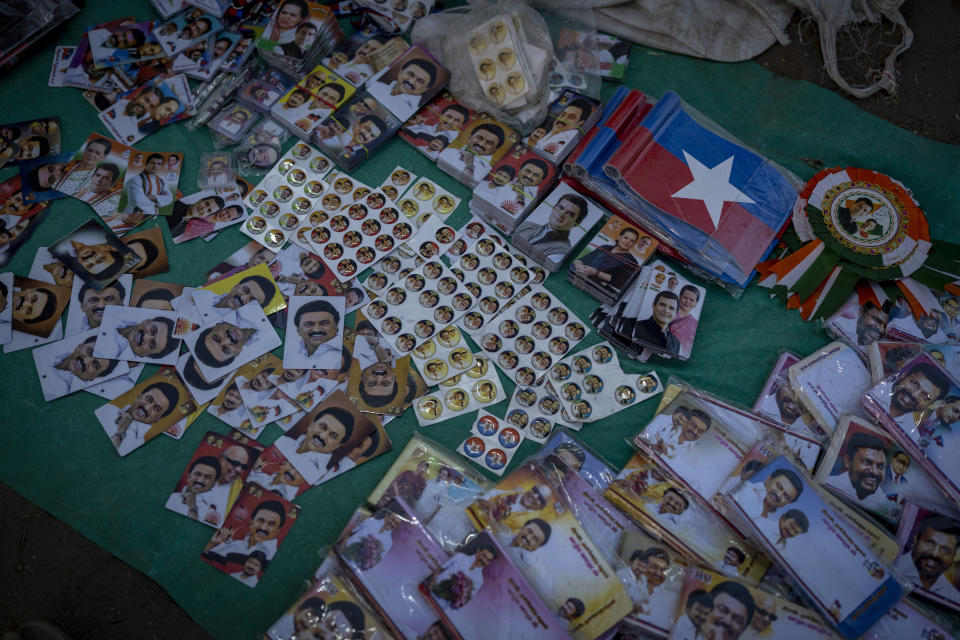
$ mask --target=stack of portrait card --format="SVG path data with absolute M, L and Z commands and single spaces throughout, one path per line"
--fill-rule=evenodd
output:
M 236 185 L 207 189 L 182 197 L 174 201 L 170 216 L 165 216 L 174 244 L 179 244 L 195 238 L 207 236 L 230 226 L 245 222 L 248 216 L 247 211 L 243 204 L 242 195 Z M 279 244 L 271 249 L 280 249 Z
M 624 350 L 630 358 L 645 360 L 650 353 L 687 360 L 690 356 L 704 302 L 706 289 L 689 281 L 672 268 L 658 260 L 643 268 L 639 277 L 615 305 L 602 307 L 593 317 L 599 333 Z
M 317 637 L 323 637 L 329 629 L 337 629 L 336 633 L 352 638 L 362 637 L 366 640 L 386 640 L 391 634 L 388 628 L 368 606 L 342 579 L 332 575 L 323 575 L 266 631 L 264 637 L 270 640 L 286 640 L 307 634 Z
M 440 153 L 456 140 L 460 133 L 474 118 L 474 111 L 461 104 L 448 91 L 443 91 L 406 121 L 399 133 L 400 137 L 431 160 L 437 162 Z
M 523 439 L 523 434 L 500 417 L 485 411 L 480 411 L 477 419 L 472 426 L 470 434 L 457 448 L 458 452 L 479 466 L 498 475 L 502 475 Z
M 945 511 L 953 509 L 951 503 L 940 491 L 917 462 L 886 433 L 860 418 L 845 415 L 832 438 L 831 444 L 818 468 L 816 480 L 839 496 L 890 524 L 898 522 L 907 502 Z
M 342 391 L 336 391 L 328 396 L 322 403 L 306 414 L 273 444 L 289 460 L 308 483 L 315 485 L 323 483 L 391 449 L 392 444 L 380 421 L 374 415 L 361 413 Z
M 400 128 L 400 124 L 412 116 L 445 86 L 449 79 L 449 72 L 441 65 L 420 45 L 414 45 L 389 65 L 371 77 L 366 83 L 366 89 L 328 118 L 313 133 L 313 139 L 344 168 L 353 169 L 368 158 Z
M 811 413 L 825 433 L 833 433 L 843 414 L 866 415 L 860 405 L 860 399 L 872 384 L 869 372 L 855 349 L 840 341 L 829 344 L 802 360 L 791 365 L 788 370 L 789 382 L 803 406 Z
M 710 567 L 729 575 L 741 575 L 753 582 L 759 582 L 769 567 L 769 560 L 732 527 L 713 511 L 698 500 L 682 485 L 669 477 L 648 457 L 641 453 L 635 453 L 605 491 L 604 496 L 637 523 L 694 563 Z
M 458 181 L 473 189 L 480 183 L 520 139 L 515 130 L 485 114 L 479 114 L 463 125 L 456 137 L 444 147 L 437 157 L 437 167 Z M 447 113 L 448 109 L 441 113 L 452 122 L 458 122 L 455 116 Z
M 321 206 L 325 193 L 333 192 L 333 187 L 323 180 L 333 165 L 329 159 L 305 143 L 298 143 L 293 146 L 277 163 L 257 186 L 247 194 L 244 204 L 254 212 L 241 227 L 241 232 L 271 249 L 279 249 L 289 240 L 308 250 L 313 250 L 308 238 L 314 229 L 325 221 L 329 215 Z
M 732 579 L 722 574 L 698 568 L 692 568 L 686 572 L 683 587 L 674 610 L 674 622 L 669 636 L 669 640 L 693 640 L 704 637 L 712 638 L 767 637 L 797 639 L 838 638 L 816 612 L 739 580 Z
M 893 566 L 914 589 L 914 594 L 920 595 L 956 611 L 960 611 L 960 590 L 957 577 L 958 563 L 956 551 L 960 546 L 960 521 L 955 512 L 940 512 L 915 504 L 909 503 L 905 506 L 897 533 L 900 554 Z
M 683 584 L 688 567 L 687 559 L 663 543 L 640 531 L 625 531 L 619 551 L 620 562 L 625 566 L 617 571 L 619 577 L 624 584 L 634 604 L 634 610 L 624 618 L 621 628 L 623 632 L 650 633 L 653 637 L 666 638 L 674 622 L 673 612 L 680 601 Z
M 864 395 L 861 402 L 873 418 L 883 426 L 912 459 L 918 462 L 945 495 L 960 508 L 960 472 L 955 462 L 960 443 L 956 435 L 960 429 L 960 383 L 943 369 L 933 358 L 924 353 L 917 356 L 900 369 L 884 378 Z
M 472 538 L 452 555 L 438 570 L 422 583 L 421 587 L 438 615 L 452 632 L 440 630 L 434 637 L 457 637 L 466 640 L 480 640 L 491 637 L 508 637 L 519 633 L 525 638 L 552 640 L 566 639 L 571 637 L 566 624 L 555 617 L 553 608 L 542 600 L 537 591 L 520 570 L 504 544 L 488 532 L 484 531 Z
M 871 376 L 875 384 L 883 378 L 901 368 L 908 362 L 918 355 L 925 352 L 939 364 L 952 376 L 956 379 L 960 379 L 960 345 L 936 345 L 911 342 L 895 342 L 879 341 L 868 346 L 867 352 Z
M 278 122 L 282 124 L 295 135 L 306 141 L 319 124 L 354 95 L 354 87 L 339 76 L 323 66 L 319 64 L 307 74 L 270 108 L 270 114 Z
M 342 42 L 344 35 L 336 19 L 333 8 L 310 0 L 304 1 L 282 2 L 261 32 L 256 44 L 259 55 L 271 65 L 293 76 L 298 76 L 317 63 L 320 58 Z
M 99 118 L 116 140 L 128 144 L 134 144 L 161 127 L 192 116 L 195 108 L 187 77 L 181 74 L 166 78 L 158 76 L 117 100 L 115 104 L 99 114 Z
M 590 229 L 606 215 L 606 210 L 596 203 L 580 194 L 566 183 L 561 183 L 514 229 L 513 242 L 516 247 L 550 272 L 557 272 L 563 263 Z
M 61 150 L 61 122 L 59 117 L 46 117 L 33 120 L 0 125 L 0 167 L 18 164 L 22 161 L 59 154 Z
M 742 531 L 746 531 L 793 580 L 816 610 L 846 637 L 857 638 L 884 616 L 904 595 L 904 587 L 891 572 L 888 564 L 876 556 L 867 540 L 828 504 L 821 494 L 822 490 L 808 475 L 783 456 L 779 456 L 718 498 L 727 506 L 728 515 Z M 814 558 L 810 553 L 810 542 L 814 540 L 818 551 Z
M 238 497 L 259 454 L 259 449 L 229 437 L 211 431 L 206 433 L 190 459 L 174 490 L 165 503 L 167 509 L 216 528 L 223 525 L 226 517 Z
M 523 141 L 525 145 L 538 151 L 555 164 L 561 165 L 566 157 L 599 119 L 602 114 L 600 101 L 572 91 L 564 91 L 549 107 L 546 119 L 531 132 Z
M 328 68 L 336 72 L 357 88 L 361 87 L 375 72 L 368 56 L 380 47 L 391 37 L 369 23 L 353 33 L 331 52 L 322 59 L 322 63 Z
M 521 145 L 516 145 L 491 171 L 474 189 L 470 205 L 471 213 L 491 223 L 504 233 L 509 234 L 513 232 L 517 225 L 539 202 L 542 196 L 552 187 L 557 174 L 557 165 Z
M 912 285 L 924 291 L 925 297 L 932 300 L 932 308 L 918 314 L 903 297 L 899 297 L 891 309 L 886 335 L 891 340 L 913 341 L 928 344 L 955 344 L 960 343 L 958 336 L 957 311 L 960 307 L 960 298 L 937 290 L 927 288 L 913 281 Z
M 579 72 L 597 75 L 607 79 L 622 81 L 629 64 L 630 42 L 607 34 L 565 28 L 560 30 L 556 42 L 556 58 Z
M 613 304 L 628 290 L 640 272 L 643 265 L 654 253 L 659 243 L 654 238 L 619 216 L 611 215 L 600 229 L 580 252 L 571 265 L 567 275 L 567 281 L 605 304 Z
M 475 529 L 465 509 L 490 488 L 490 481 L 451 450 L 415 432 L 412 437 L 367 500 L 373 506 L 382 507 L 395 498 L 401 497 L 447 552 L 453 552 Z
M 204 548 L 201 557 L 205 562 L 252 588 L 257 585 L 262 574 L 267 568 L 301 513 L 301 507 L 256 484 L 248 482 L 243 488 L 224 522 Z

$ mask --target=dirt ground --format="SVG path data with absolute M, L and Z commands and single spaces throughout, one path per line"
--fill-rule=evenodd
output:
M 26 620 L 42 619 L 58 625 L 75 640 L 165 639 L 172 638 L 187 640 L 208 638 L 158 585 L 0 483 L 0 632 L 13 629 Z M 881 94 L 854 103 L 867 111 L 920 135 L 950 144 L 960 144 L 960 51 L 960 0 L 915 0 L 904 7 L 904 14 L 914 33 L 914 46 L 899 59 L 900 90 L 896 96 Z M 793 43 L 786 47 L 776 46 L 761 55 L 757 61 L 773 72 L 836 89 L 823 69 L 816 24 L 797 15 L 787 31 Z M 849 80 L 859 84 L 871 68 L 882 68 L 883 59 L 900 35 L 886 24 L 843 32 L 838 47 L 841 69 Z

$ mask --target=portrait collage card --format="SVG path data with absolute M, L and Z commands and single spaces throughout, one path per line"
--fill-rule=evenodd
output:
M 474 117 L 474 111 L 461 104 L 447 91 L 442 91 L 405 122 L 398 135 L 432 161 L 437 162 L 439 154 L 458 137 L 460 133 Z
M 202 190 L 175 200 L 170 215 L 165 217 L 174 244 L 179 244 L 195 238 L 207 236 L 230 226 L 242 223 L 247 219 L 247 213 L 242 202 L 242 195 L 236 186 L 225 187 Z M 279 246 L 269 248 L 279 249 Z
M 653 254 L 659 244 L 657 240 L 620 217 L 612 214 L 581 251 L 571 265 L 567 278 L 568 282 L 606 304 L 614 304 L 630 286 L 639 274 L 643 265 Z
M 200 559 L 252 588 L 256 586 L 301 513 L 301 507 L 290 502 L 256 484 L 247 482 L 243 488 L 220 528 L 215 533 L 202 552 Z

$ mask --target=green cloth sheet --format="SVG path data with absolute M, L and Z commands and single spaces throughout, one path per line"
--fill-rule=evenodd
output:
M 162 435 L 125 458 L 118 457 L 92 412 L 106 401 L 83 392 L 49 403 L 43 401 L 30 350 L 2 356 L 0 480 L 156 581 L 215 638 L 251 638 L 264 631 L 291 604 L 354 508 L 363 502 L 418 426 L 411 410 L 387 427 L 395 450 L 308 492 L 297 501 L 304 511 L 258 586 L 252 590 L 201 561 L 200 553 L 214 530 L 164 509 L 164 503 L 205 431 L 227 432 L 227 426 L 204 413 L 178 442 Z M 776 76 L 753 62 L 730 64 L 709 62 L 634 46 L 625 83 L 655 97 L 670 89 L 752 147 L 806 179 L 815 173 L 811 161 L 876 169 L 905 182 L 927 213 L 933 237 L 956 242 L 960 222 L 960 148 L 924 139 L 861 111 L 855 104 L 817 86 Z M 623 358 L 624 368 L 633 374 L 655 369 L 665 382 L 672 375 L 733 401 L 751 406 L 782 348 L 804 356 L 830 341 L 826 333 L 770 299 L 765 291 L 752 285 L 739 300 L 711 285 L 708 292 L 692 357 L 685 363 L 653 360 L 645 365 Z M 63 29 L 57 31 L 0 81 L 0 121 L 11 122 L 58 114 L 63 120 L 63 149 L 76 150 L 91 132 L 108 134 L 80 90 L 46 86 L 55 45 L 76 45 L 85 27 L 130 14 L 141 20 L 158 17 L 146 0 L 91 3 Z M 469 190 L 444 174 L 397 137 L 352 175 L 375 186 L 398 164 L 436 180 L 464 200 L 451 219 L 456 227 L 468 219 Z M 169 243 L 169 230 L 161 222 L 171 255 L 171 270 L 155 279 L 198 285 L 206 271 L 249 240 L 231 228 L 209 243 L 197 239 L 176 247 Z M 625 440 L 647 423 L 657 405 L 655 400 L 585 427 L 579 435 L 615 466 L 622 466 L 632 453 Z M 200 153 L 214 149 L 207 129 L 190 133 L 183 122 L 161 129 L 136 145 L 137 149 L 185 152 L 180 188 L 185 193 L 194 193 Z M 51 244 L 95 213 L 80 201 L 66 199 L 53 202 L 51 215 L 5 269 L 26 276 L 37 247 Z M 566 282 L 564 270 L 548 278 L 546 285 L 585 320 L 598 303 Z M 453 448 L 465 437 L 475 416 L 467 416 L 422 430 L 427 436 Z M 535 442 L 525 442 L 513 465 L 537 450 Z M 259 439 L 268 444 L 282 433 L 273 425 Z M 15 174 L 16 168 L 4 168 L 0 180 Z M 600 341 L 593 331 L 581 346 Z M 616 86 L 604 83 L 604 99 Z M 492 409 L 502 414 L 507 402 Z

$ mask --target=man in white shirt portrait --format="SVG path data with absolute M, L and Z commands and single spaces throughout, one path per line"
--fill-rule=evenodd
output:
M 111 404 L 104 405 L 97 413 L 101 416 L 101 421 L 118 453 L 123 456 L 145 443 L 147 434 L 154 424 L 169 416 L 178 405 L 180 395 L 176 387 L 168 382 L 158 382 L 147 386 L 128 407 L 118 408 Z
M 217 458 L 210 456 L 201 456 L 190 465 L 185 483 L 181 490 L 171 494 L 166 503 L 166 507 L 175 512 L 198 521 L 208 516 L 212 504 L 209 499 L 209 495 L 221 473 L 221 468 Z M 222 512 L 217 512 L 216 519 L 212 524 L 219 525 L 223 516 Z
M 250 516 L 247 535 L 239 539 L 233 539 L 234 530 L 229 527 L 223 527 L 217 530 L 210 542 L 206 546 L 202 555 L 206 558 L 222 564 L 230 563 L 243 564 L 252 552 L 258 550 L 262 551 L 267 561 L 271 560 L 277 551 L 278 543 L 276 539 L 286 522 L 285 506 L 279 501 L 267 499 L 257 505 Z
M 159 214 L 161 208 L 169 206 L 173 201 L 173 193 L 160 174 L 164 161 L 163 155 L 156 153 L 151 153 L 146 160 L 143 170 L 126 181 L 124 188 L 127 198 L 122 213 L 139 213 L 151 215 Z
M 921 588 L 956 603 L 960 603 L 960 591 L 947 578 L 945 574 L 955 563 L 957 550 L 960 546 L 960 522 L 935 513 L 928 513 L 920 522 L 912 542 L 910 554 L 910 562 L 906 562 L 906 552 L 898 559 L 897 566 L 904 578 Z
M 878 509 L 886 506 L 887 498 L 880 489 L 886 475 L 887 465 L 887 443 L 870 433 L 856 433 L 851 436 L 846 445 L 843 456 L 844 470 L 830 477 L 828 483 L 843 494 L 853 499 L 866 508 Z
M 86 283 L 82 285 L 77 296 L 83 316 L 80 330 L 99 329 L 104 311 L 107 306 L 124 306 L 125 288 L 118 279 L 98 291 L 93 289 Z
M 312 300 L 301 306 L 294 315 L 294 326 L 300 339 L 297 343 L 297 352 L 304 361 L 316 365 L 305 368 L 319 368 L 330 365 L 339 359 L 341 347 L 340 341 L 331 342 L 340 332 L 340 313 L 328 300 Z

